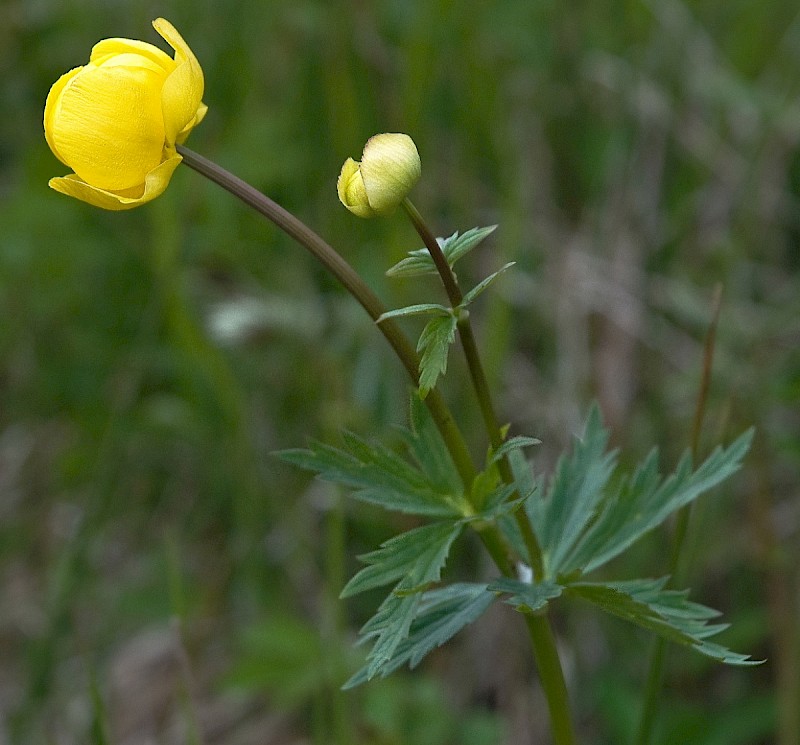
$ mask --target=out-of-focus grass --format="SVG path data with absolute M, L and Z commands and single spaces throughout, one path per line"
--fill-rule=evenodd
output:
M 417 242 L 403 219 L 361 222 L 337 205 L 334 186 L 340 164 L 377 131 L 407 131 L 418 143 L 425 172 L 414 199 L 442 234 L 498 221 L 496 237 L 465 270 L 476 278 L 513 258 L 519 266 L 474 313 L 505 418 L 545 441 L 537 456 L 542 471 L 574 432 L 590 398 L 598 398 L 619 442 L 635 457 L 657 442 L 670 464 L 687 443 L 712 287 L 725 285 L 705 445 L 755 424 L 759 439 L 745 471 L 695 512 L 687 580 L 697 598 L 722 609 L 734 625 L 727 642 L 771 661 L 757 670 L 731 670 L 671 649 L 660 729 L 663 743 L 791 743 L 797 742 L 800 311 L 799 19 L 795 3 L 637 1 L 583 2 L 260 2 L 73 3 L 10 1 L 0 11 L 0 313 L 0 739 L 21 743 L 123 742 L 178 741 L 196 728 L 207 742 L 470 743 L 539 741 L 545 719 L 525 645 L 507 612 L 492 613 L 475 631 L 433 656 L 424 672 L 344 695 L 337 688 L 356 664 L 350 638 L 371 609 L 370 599 L 341 605 L 335 598 L 357 555 L 398 527 L 384 514 L 339 504 L 340 496 L 277 463 L 268 452 L 348 427 L 377 437 L 404 417 L 405 381 L 366 318 L 296 246 L 188 170 L 180 170 L 162 199 L 132 213 L 103 213 L 48 191 L 46 179 L 65 170 L 47 150 L 39 125 L 47 88 L 67 68 L 83 63 L 93 42 L 112 35 L 157 41 L 149 20 L 163 14 L 178 26 L 204 65 L 210 113 L 188 143 L 254 183 L 318 229 L 366 275 L 390 306 L 434 298 L 435 284 L 388 283 L 382 272 Z M 634 729 L 647 640 L 619 624 L 567 607 L 557 616 L 583 736 L 588 743 L 626 742 Z M 658 534 L 617 568 L 623 574 L 664 572 L 667 534 Z M 478 423 L 459 361 L 454 359 L 444 386 L 466 426 Z M 480 560 L 465 550 L 453 564 L 480 571 Z

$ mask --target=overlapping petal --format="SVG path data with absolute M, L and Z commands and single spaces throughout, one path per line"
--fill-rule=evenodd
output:
M 363 179 L 359 168 L 360 164 L 349 157 L 343 165 L 337 184 L 337 190 L 341 203 L 357 216 L 366 218 L 374 216 L 375 212 L 371 207 L 368 200 Z
M 168 145 L 174 145 L 176 141 L 182 143 L 192 128 L 202 120 L 207 110 L 202 101 L 204 89 L 204 78 L 202 70 L 195 56 L 177 30 L 166 19 L 160 18 L 153 21 L 153 26 L 175 51 L 175 66 L 164 82 L 161 93 L 166 141 Z
M 181 155 L 175 154 L 162 162 L 146 175 L 143 186 L 121 191 L 108 191 L 89 184 L 75 174 L 50 179 L 49 186 L 59 192 L 104 209 L 117 211 L 130 209 L 146 203 L 160 195 L 166 188 L 174 171 L 182 160 Z

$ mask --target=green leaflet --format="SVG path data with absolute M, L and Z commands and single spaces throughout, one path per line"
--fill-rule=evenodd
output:
M 545 498 L 533 504 L 533 521 L 543 549 L 545 564 L 548 576 L 555 576 L 566 569 L 561 565 L 564 557 L 574 545 L 595 514 L 595 509 L 603 497 L 604 491 L 616 464 L 616 453 L 605 453 L 609 433 L 603 428 L 598 407 L 593 405 L 587 420 L 583 437 L 577 442 L 571 455 L 562 457 L 558 463 Z
M 733 652 L 718 644 L 706 641 L 707 637 L 712 636 L 727 628 L 727 624 L 709 625 L 708 621 L 718 616 L 718 612 L 705 606 L 688 601 L 688 591 L 665 590 L 666 578 L 656 580 L 644 579 L 622 582 L 608 582 L 600 583 L 576 582 L 567 584 L 564 589 L 564 595 L 578 597 L 594 604 L 606 611 L 656 633 L 671 641 L 690 646 L 700 653 L 726 664 L 739 665 L 756 665 L 764 661 L 751 660 L 749 656 Z
M 690 646 L 700 653 L 726 664 L 741 665 L 761 664 L 748 656 L 733 652 L 721 645 L 706 640 L 727 628 L 727 624 L 709 624 L 710 620 L 720 615 L 717 611 L 688 600 L 688 591 L 665 590 L 666 579 L 642 579 L 622 582 L 544 581 L 530 583 L 504 577 L 494 581 L 487 586 L 490 591 L 508 594 L 504 601 L 524 613 L 534 613 L 544 608 L 549 601 L 563 595 L 583 599 L 610 613 L 656 633 L 671 641 Z
M 457 319 L 453 314 L 445 316 L 436 316 L 427 323 L 423 330 L 418 342 L 417 349 L 421 354 L 419 388 L 420 395 L 424 398 L 431 389 L 436 385 L 439 375 L 446 373 L 449 349 L 455 338 Z
M 485 278 L 465 294 L 460 307 L 465 308 L 470 304 L 503 274 L 509 269 L 515 265 L 515 262 L 509 262 L 495 272 Z
M 359 556 L 360 560 L 368 565 L 357 573 L 342 590 L 340 597 L 344 598 L 403 579 L 393 592 L 406 594 L 418 592 L 421 586 L 439 579 L 439 574 L 452 544 L 462 530 L 462 523 L 445 522 L 432 524 L 413 529 L 385 541 L 378 550 Z
M 460 259 L 476 247 L 498 227 L 494 225 L 487 227 L 470 229 L 460 236 L 457 231 L 447 238 L 436 238 L 437 242 L 441 248 L 451 268 Z M 409 252 L 408 256 L 389 269 L 386 274 L 393 277 L 409 277 L 424 274 L 436 274 L 437 270 L 427 248 L 423 248 Z
M 370 444 L 350 433 L 344 433 L 346 449 L 340 449 L 317 442 L 312 442 L 309 449 L 284 450 L 277 455 L 284 460 L 305 469 L 317 472 L 322 479 L 343 485 L 352 489 L 352 496 L 360 500 L 405 513 L 434 517 L 461 517 L 465 512 L 463 493 L 442 491 L 442 483 L 432 483 L 426 474 L 391 450 L 381 445 Z
M 477 619 L 495 601 L 495 593 L 488 591 L 486 584 L 456 583 L 449 586 L 429 591 L 419 596 L 416 615 L 409 628 L 408 636 L 397 645 L 390 659 L 385 662 L 380 670 L 381 677 L 385 677 L 407 663 L 412 669 L 432 650 L 446 642 L 462 629 Z M 369 680 L 369 666 L 365 666 L 343 685 L 346 690 Z
M 401 579 L 360 633 L 363 641 L 375 637 L 374 645 L 367 658 L 366 679 L 374 677 L 391 661 L 398 646 L 408 635 L 422 598 L 421 592 L 427 584 L 438 581 L 451 547 L 463 528 L 462 523 L 440 523 L 412 530 L 385 542 L 381 549 L 360 558 L 371 564 L 355 575 L 342 592 L 342 597 L 347 596 Z
M 452 315 L 452 311 L 448 308 L 439 304 L 431 303 L 424 303 L 404 307 L 388 311 L 377 318 L 375 322 L 379 324 L 384 321 L 393 318 L 426 315 L 445 316 Z
M 410 454 L 421 470 L 430 485 L 442 494 L 461 494 L 463 490 L 461 479 L 438 429 L 429 411 L 419 396 L 413 394 L 410 398 L 410 429 L 402 428 L 398 430 L 406 445 Z
M 525 436 L 515 436 L 504 441 L 501 446 L 494 451 L 490 452 L 488 460 L 490 464 L 498 462 L 503 457 L 523 448 L 541 444 L 541 439 Z M 528 492 L 532 491 L 532 488 L 526 491 Z
M 659 476 L 657 466 L 657 452 L 653 451 L 628 479 L 624 480 L 621 484 L 603 504 L 594 522 L 562 563 L 560 571 L 568 572 L 578 569 L 588 572 L 601 566 L 620 554 L 645 534 L 663 522 L 672 514 L 734 473 L 739 467 L 752 439 L 753 431 L 749 430 L 738 438 L 726 449 L 719 447 L 693 472 L 688 451 L 681 459 L 674 473 L 663 479 Z

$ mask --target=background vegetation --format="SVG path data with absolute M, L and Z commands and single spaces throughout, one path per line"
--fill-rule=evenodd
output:
M 419 242 L 403 219 L 361 222 L 338 205 L 334 187 L 339 168 L 375 131 L 408 131 L 420 147 L 424 173 L 414 199 L 441 235 L 496 221 L 501 227 L 466 269 L 478 277 L 512 259 L 519 263 L 474 312 L 503 413 L 515 432 L 538 436 L 537 468 L 548 469 L 596 397 L 625 455 L 633 460 L 657 442 L 668 466 L 687 445 L 714 285 L 725 288 L 704 449 L 755 424 L 758 438 L 743 473 L 694 511 L 683 583 L 734 624 L 722 643 L 770 661 L 758 669 L 727 668 L 671 646 L 658 742 L 700 745 L 797 744 L 800 691 L 798 637 L 800 433 L 800 16 L 793 0 L 609 0 L 603 1 L 263 0 L 131 2 L 3 0 L 0 9 L 0 559 L 0 743 L 414 743 L 425 745 L 546 742 L 546 716 L 520 623 L 501 607 L 425 662 L 420 670 L 341 695 L 337 689 L 362 660 L 352 641 L 373 600 L 335 600 L 361 553 L 392 532 L 394 517 L 345 502 L 341 494 L 274 459 L 269 452 L 351 428 L 368 437 L 384 435 L 405 416 L 406 382 L 366 317 L 294 244 L 187 169 L 180 169 L 165 196 L 131 213 L 105 213 L 48 191 L 46 180 L 65 171 L 45 145 L 40 123 L 46 91 L 61 73 L 86 61 L 92 43 L 113 35 L 158 42 L 149 20 L 163 14 L 182 32 L 204 66 L 209 116 L 187 143 L 253 183 L 315 226 L 367 276 L 390 307 L 440 298 L 437 285 L 389 282 L 382 272 Z M 555 618 L 584 743 L 630 742 L 650 641 L 621 623 L 565 606 Z M 669 534 L 664 531 L 627 558 L 618 575 L 657 576 L 666 570 Z M 454 356 L 444 388 L 465 424 L 478 421 L 462 367 Z M 455 573 L 490 571 L 476 545 L 455 558 Z

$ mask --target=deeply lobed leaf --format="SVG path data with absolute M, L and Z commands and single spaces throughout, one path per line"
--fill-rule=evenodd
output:
M 562 571 L 568 572 L 578 569 L 588 572 L 598 568 L 620 554 L 645 534 L 666 520 L 669 516 L 737 471 L 752 439 L 753 431 L 748 429 L 727 448 L 717 448 L 701 466 L 692 472 L 689 454 L 684 455 L 674 473 L 663 479 L 659 475 L 657 465 L 657 452 L 653 451 L 628 480 L 623 481 L 617 491 L 604 502 L 597 518 L 562 564 Z

